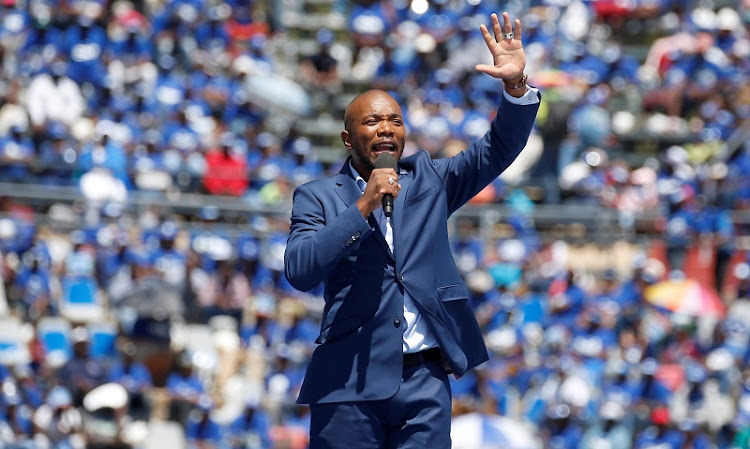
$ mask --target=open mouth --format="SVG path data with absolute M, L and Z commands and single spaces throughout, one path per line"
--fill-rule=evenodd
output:
M 384 142 L 379 142 L 374 145 L 374 151 L 377 153 L 388 152 L 392 153 L 396 152 L 397 147 L 395 143 L 390 141 L 386 141 Z

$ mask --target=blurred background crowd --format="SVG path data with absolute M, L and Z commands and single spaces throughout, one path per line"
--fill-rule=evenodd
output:
M 450 220 L 456 257 L 491 352 L 491 361 L 452 383 L 454 402 L 453 440 L 455 448 L 750 448 L 750 214 L 750 3 L 746 0 L 380 0 L 1 0 L 0 5 L 0 437 L 0 448 L 304 448 L 307 444 L 307 409 L 293 403 L 318 332 L 322 291 L 296 292 L 283 277 L 283 260 L 292 190 L 301 183 L 338 170 L 346 155 L 339 138 L 344 108 L 356 94 L 372 86 L 387 90 L 402 104 L 408 129 L 407 155 L 424 148 L 435 158 L 454 155 L 487 130 L 502 94 L 500 83 L 472 69 L 489 56 L 477 26 L 504 9 L 522 20 L 529 84 L 540 87 L 544 96 L 533 135 L 516 163 Z

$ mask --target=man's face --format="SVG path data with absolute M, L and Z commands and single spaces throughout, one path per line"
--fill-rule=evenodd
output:
M 341 133 L 342 140 L 347 148 L 351 153 L 353 166 L 364 179 L 368 180 L 376 158 L 381 153 L 390 153 L 397 161 L 401 157 L 405 142 L 405 129 L 401 109 L 397 102 L 384 91 L 367 91 L 355 99 L 348 107 L 345 116 L 345 124 L 346 130 Z

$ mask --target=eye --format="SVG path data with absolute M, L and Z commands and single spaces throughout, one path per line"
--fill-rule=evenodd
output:
M 396 125 L 401 126 L 402 124 L 402 120 L 400 118 L 396 118 L 392 120 L 392 123 Z

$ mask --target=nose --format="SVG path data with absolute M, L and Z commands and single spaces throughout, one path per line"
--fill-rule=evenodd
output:
M 393 134 L 393 127 L 389 120 L 382 120 L 379 127 L 378 128 L 378 136 L 392 136 Z

